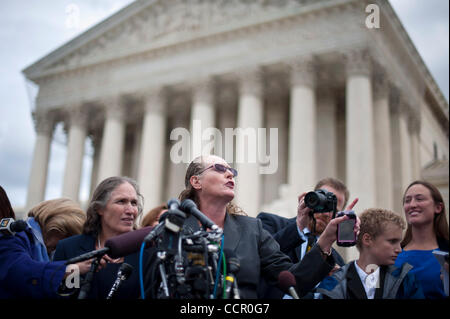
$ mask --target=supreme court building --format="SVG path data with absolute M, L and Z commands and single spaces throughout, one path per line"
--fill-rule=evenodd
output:
M 349 187 L 351 199 L 358 197 L 357 212 L 370 207 L 390 208 L 402 215 L 401 200 L 405 188 L 412 180 L 424 178 L 436 184 L 448 202 L 449 105 L 387 0 L 137 0 L 23 70 L 25 77 L 39 87 L 33 115 L 37 135 L 28 191 L 27 208 L 44 200 L 51 140 L 55 125 L 63 121 L 67 135 L 67 157 L 61 195 L 78 201 L 85 140 L 91 139 L 94 151 L 91 178 L 91 190 L 105 177 L 124 174 L 137 180 L 145 200 L 145 212 L 172 197 L 177 197 L 183 188 L 187 163 L 174 161 L 174 130 L 184 128 L 195 139 L 201 131 L 192 129 L 200 122 L 202 129 L 215 128 L 223 134 L 221 144 L 214 140 L 214 152 L 228 159 L 225 150 L 235 150 L 230 159 L 236 159 L 243 148 L 239 146 L 238 135 L 225 141 L 225 128 L 266 129 L 266 142 L 258 143 L 258 153 L 265 143 L 266 156 L 275 148 L 268 161 L 229 161 L 238 171 L 235 202 L 252 217 L 262 210 L 295 217 L 298 194 L 311 190 L 320 178 L 330 176 L 340 178 Z M 262 174 L 260 168 L 276 164 L 273 174 Z M 276 128 L 276 140 L 270 140 L 271 133 L 270 128 Z M 197 154 L 192 146 L 189 159 Z

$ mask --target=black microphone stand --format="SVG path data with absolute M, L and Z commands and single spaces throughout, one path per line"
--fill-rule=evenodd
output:
M 78 297 L 78 299 L 86 299 L 89 292 L 91 288 L 91 285 L 94 275 L 98 268 L 102 256 L 99 256 L 93 260 L 91 264 L 90 269 L 86 275 L 85 279 L 80 290 Z

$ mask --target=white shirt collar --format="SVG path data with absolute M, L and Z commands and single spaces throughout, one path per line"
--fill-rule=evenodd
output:
M 368 299 L 374 299 L 375 293 L 376 288 L 379 287 L 379 279 L 380 267 L 378 267 L 375 271 L 370 274 L 368 274 L 362 269 L 358 266 L 357 261 L 354 261 L 355 267 L 363 285 Z

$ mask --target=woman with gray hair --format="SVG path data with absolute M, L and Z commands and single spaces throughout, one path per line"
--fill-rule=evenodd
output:
M 116 176 L 105 179 L 95 189 L 87 210 L 87 218 L 83 228 L 83 234 L 60 241 L 57 245 L 54 260 L 63 260 L 72 258 L 87 252 L 103 248 L 105 243 L 108 239 L 136 229 L 136 221 L 142 210 L 142 196 L 139 192 L 138 185 L 134 180 L 127 177 Z M 136 253 L 117 259 L 113 259 L 106 255 L 102 258 L 107 262 L 106 267 L 98 272 L 94 277 L 91 290 L 88 298 L 105 299 L 113 284 L 120 266 L 124 262 L 133 266 L 135 270 L 117 293 L 115 298 L 137 298 L 139 294 L 138 286 L 138 254 Z

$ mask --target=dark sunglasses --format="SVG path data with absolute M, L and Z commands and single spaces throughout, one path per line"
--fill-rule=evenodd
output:
M 224 166 L 225 165 L 219 164 L 214 164 L 202 170 L 198 175 L 202 174 L 205 171 L 211 168 L 213 168 L 217 171 L 223 173 L 225 173 L 228 169 L 233 175 L 233 177 L 236 177 L 238 174 L 237 170 L 233 168 Z

